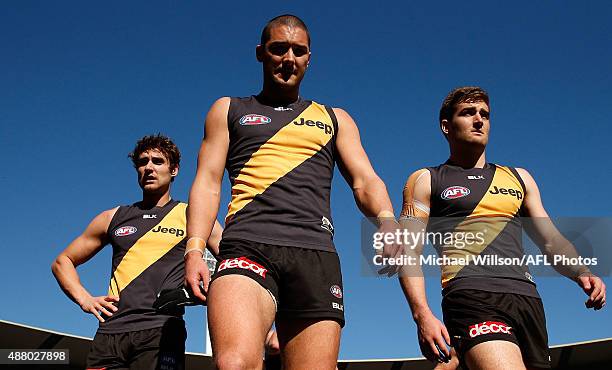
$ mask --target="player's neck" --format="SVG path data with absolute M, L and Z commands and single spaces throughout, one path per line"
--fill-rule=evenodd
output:
M 484 168 L 486 161 L 486 155 L 484 147 L 475 150 L 471 148 L 466 148 L 462 150 L 458 150 L 457 148 L 451 148 L 451 153 L 449 158 L 449 162 L 466 169 L 473 168 Z
M 291 89 L 289 90 L 281 89 L 271 83 L 264 83 L 262 91 L 258 94 L 258 98 L 266 105 L 279 106 L 287 106 L 297 101 L 299 97 L 299 88 Z
M 165 192 L 161 193 L 143 193 L 143 197 L 141 203 L 144 208 L 152 208 L 156 206 L 162 207 L 168 203 L 171 199 L 170 192 L 168 188 Z

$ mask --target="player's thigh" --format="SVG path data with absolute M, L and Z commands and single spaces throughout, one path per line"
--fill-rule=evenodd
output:
M 464 354 L 465 362 L 470 370 L 518 370 L 525 369 L 520 349 L 518 345 L 510 341 L 500 340 L 493 340 L 480 343 L 471 348 Z
M 254 280 L 247 276 L 234 274 L 217 277 L 210 285 L 208 297 L 208 320 L 212 346 L 215 362 L 218 368 L 261 368 L 263 349 L 266 335 L 274 320 L 275 310 L 275 303 L 269 292 Z
M 303 369 L 307 370 L 314 369 L 325 369 L 334 370 L 336 367 L 338 355 L 341 332 L 341 326 L 337 321 L 333 320 L 307 319 L 293 319 L 277 319 L 276 326 L 278 333 L 281 350 L 283 369 L 290 370 Z

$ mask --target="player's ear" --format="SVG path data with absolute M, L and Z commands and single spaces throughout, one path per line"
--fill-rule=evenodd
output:
M 179 170 L 179 166 L 178 165 L 174 167 L 171 171 L 171 176 L 174 177 L 178 175 Z
M 442 132 L 446 135 L 448 135 L 449 131 L 449 121 L 446 119 L 444 119 L 440 121 L 440 128 Z
M 264 50 L 265 47 L 262 45 L 257 45 L 256 50 L 256 57 L 259 62 L 263 62 L 263 58 Z

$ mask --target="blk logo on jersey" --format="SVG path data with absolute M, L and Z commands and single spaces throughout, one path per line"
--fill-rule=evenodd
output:
M 470 189 L 460 186 L 453 186 L 446 188 L 441 194 L 441 198 L 445 200 L 449 200 L 461 198 L 466 196 L 470 194 Z
M 133 226 L 124 226 L 115 230 L 114 235 L 118 237 L 128 236 L 129 235 L 134 234 L 137 230 L 137 228 Z
M 333 127 L 330 125 L 326 123 L 319 121 L 306 120 L 302 117 L 299 121 L 293 121 L 293 124 L 299 126 L 304 126 L 316 127 L 322 130 L 328 135 L 332 135 L 333 133 Z
M 328 231 L 333 235 L 334 233 L 334 229 L 332 224 L 329 220 L 329 219 L 324 216 L 323 216 L 321 220 L 322 223 L 320 227 Z
M 498 195 L 496 194 L 509 195 L 515 197 L 519 200 L 523 199 L 523 194 L 521 191 L 514 189 L 498 188 L 497 186 L 493 186 L 493 189 L 489 190 L 490 195 L 491 194 Z
M 171 228 L 161 227 L 161 225 L 158 225 L 157 228 L 154 228 L 150 231 L 157 233 L 168 233 L 173 234 L 177 237 L 181 237 L 185 235 L 185 231 L 181 229 L 175 228 Z
M 334 285 L 330 287 L 330 293 L 335 297 L 339 299 L 341 299 L 343 296 L 341 288 L 337 285 Z
M 511 334 L 511 327 L 506 324 L 502 322 L 487 321 L 477 324 L 469 326 L 469 334 L 471 338 L 474 338 L 481 335 L 488 334 L 497 334 L 495 333 Z
M 249 114 L 241 117 L 239 121 L 240 125 L 248 126 L 249 125 L 262 125 L 267 124 L 271 122 L 271 120 L 269 117 L 257 114 Z

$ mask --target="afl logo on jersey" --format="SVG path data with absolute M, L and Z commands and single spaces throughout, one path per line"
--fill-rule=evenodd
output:
M 339 299 L 341 299 L 343 296 L 341 288 L 337 285 L 334 285 L 330 287 L 330 293 L 335 297 Z
M 453 186 L 446 188 L 441 194 L 441 198 L 445 200 L 450 200 L 464 197 L 470 194 L 470 190 L 467 188 L 460 186 Z
M 267 124 L 271 122 L 270 118 L 266 116 L 255 114 L 249 114 L 241 117 L 239 121 L 240 125 L 262 125 Z
M 124 226 L 115 230 L 114 235 L 118 237 L 127 236 L 133 234 L 137 231 L 137 228 L 133 226 Z

